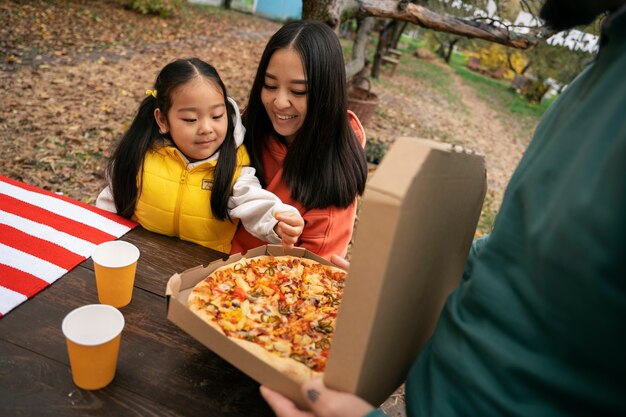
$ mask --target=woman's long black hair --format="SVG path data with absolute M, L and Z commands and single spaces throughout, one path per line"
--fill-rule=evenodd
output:
M 263 185 L 265 173 L 262 160 L 263 150 L 271 136 L 281 137 L 274 129 L 261 100 L 261 95 L 265 82 L 265 74 L 273 53 L 279 49 L 291 48 L 299 54 L 302 60 L 307 81 L 307 112 L 305 120 L 288 150 L 283 169 L 283 179 L 290 189 L 292 198 L 308 209 L 332 206 L 346 207 L 353 203 L 356 196 L 363 193 L 367 177 L 367 164 L 364 151 L 349 123 L 347 112 L 347 87 L 344 59 L 339 41 L 335 33 L 324 23 L 312 21 L 298 21 L 286 24 L 273 35 L 266 46 L 261 58 L 243 117 L 246 130 L 245 143 L 258 177 Z
M 234 120 L 235 110 L 229 101 L 225 85 L 214 67 L 198 58 L 177 59 L 164 67 L 157 77 L 154 86 L 156 97 L 149 95 L 143 100 L 133 121 L 114 151 L 107 168 L 111 183 L 113 196 L 117 212 L 124 217 L 129 218 L 133 215 L 138 197 L 141 190 L 141 184 L 138 180 L 143 161 L 149 149 L 154 146 L 170 143 L 175 146 L 169 134 L 161 135 L 154 114 L 157 107 L 166 118 L 172 104 L 171 96 L 175 89 L 197 77 L 205 77 L 221 88 L 224 97 L 228 120 L 228 127 L 226 137 L 219 150 L 219 155 L 211 195 L 211 207 L 214 217 L 221 220 L 229 219 L 227 205 L 230 194 L 236 163 L 236 145 L 234 135 Z

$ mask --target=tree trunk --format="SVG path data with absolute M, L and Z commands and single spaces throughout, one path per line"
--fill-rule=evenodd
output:
M 357 32 L 353 46 L 352 55 L 352 60 L 346 64 L 346 74 L 348 78 L 350 78 L 357 74 L 366 67 L 367 55 L 370 37 L 369 33 L 373 28 L 376 22 L 376 19 L 372 17 L 367 17 L 359 20 Z
M 379 32 L 378 36 L 378 40 L 371 70 L 371 74 L 370 74 L 372 78 L 377 79 L 379 75 L 380 71 L 381 64 L 381 60 L 384 48 L 383 47 L 384 39 L 386 32 L 386 24 Z
M 379 38 L 373 64 L 372 65 L 371 78 L 378 78 L 382 64 L 382 59 L 385 53 L 389 46 L 394 34 L 396 26 L 398 25 L 398 21 L 393 20 L 386 23 L 385 24 L 379 33 Z
M 449 65 L 450 61 L 454 48 L 455 44 L 462 38 L 454 38 L 454 39 L 448 42 L 448 45 L 446 54 L 444 58 L 445 62 Z
M 446 48 L 445 47 L 445 41 L 440 39 L 440 37 L 435 33 L 434 32 L 433 37 L 436 41 L 438 45 L 437 51 L 437 55 L 441 57 L 441 58 L 445 58 L 446 53 L 445 52 Z
M 223 7 L 226 9 L 231 9 L 231 6 L 232 0 L 224 0 L 223 3 Z
M 321 0 L 315 1 L 307 0 L 303 0 L 302 13 L 302 17 L 305 19 L 323 21 L 334 29 L 339 23 L 332 14 L 336 1 L 334 0 Z
M 354 16 L 358 8 L 358 4 L 357 0 L 303 0 L 302 11 L 302 18 L 308 20 L 317 20 L 325 23 L 335 30 L 337 29 L 342 20 L 342 16 L 344 17 L 347 15 Z M 347 12 L 345 16 L 344 11 Z
M 390 48 L 394 49 L 398 49 L 398 45 L 402 35 L 408 25 L 408 21 L 405 21 L 398 25 L 396 29 L 391 43 Z

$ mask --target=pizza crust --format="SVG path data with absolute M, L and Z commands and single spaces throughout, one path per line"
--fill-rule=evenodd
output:
M 322 374 L 312 370 L 304 364 L 293 359 L 280 357 L 275 355 L 268 351 L 258 344 L 241 339 L 232 337 L 227 337 L 232 341 L 248 351 L 264 362 L 268 364 L 299 384 L 301 384 L 317 376 L 321 376 Z
M 323 375 L 322 373 L 316 372 L 305 365 L 297 361 L 290 358 L 284 358 L 274 355 L 258 344 L 241 339 L 233 337 L 226 336 L 222 328 L 213 318 L 213 317 L 204 310 L 195 306 L 190 306 L 191 311 L 198 315 L 201 319 L 230 340 L 254 355 L 259 359 L 273 367 L 293 380 L 300 384 L 312 378 Z
M 208 313 L 204 309 L 200 308 L 196 305 L 189 305 L 190 310 L 192 311 L 208 324 L 223 335 L 225 336 L 224 332 L 220 325 L 214 320 L 213 316 Z

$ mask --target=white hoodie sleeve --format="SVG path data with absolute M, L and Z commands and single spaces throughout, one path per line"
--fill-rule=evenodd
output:
M 231 218 L 239 218 L 246 230 L 254 236 L 269 243 L 277 244 L 281 242 L 280 238 L 273 230 L 278 221 L 273 215 L 278 212 L 291 211 L 299 212 L 295 207 L 285 204 L 276 196 L 272 193 L 262 188 L 258 179 L 255 175 L 255 169 L 251 167 L 245 167 L 241 169 L 241 174 L 234 184 L 233 193 L 229 200 L 228 207 Z
M 113 198 L 110 185 L 101 191 L 96 200 L 96 207 L 115 213 L 117 212 Z

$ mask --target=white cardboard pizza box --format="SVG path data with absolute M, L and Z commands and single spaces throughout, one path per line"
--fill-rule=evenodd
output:
M 431 141 L 411 138 L 398 138 L 368 182 L 362 201 L 352 254 L 352 259 L 324 378 L 329 387 L 356 394 L 375 405 L 381 404 L 404 380 L 412 363 L 432 333 L 446 297 L 458 285 L 472 241 L 486 190 L 484 158 L 457 150 L 451 146 Z M 208 325 L 186 307 L 186 300 L 194 285 L 218 267 L 242 258 L 239 253 L 225 260 L 194 268 L 172 276 L 167 286 L 169 319 L 203 344 L 260 383 L 284 394 L 301 406 L 305 404 L 297 383 L 229 340 Z M 283 255 L 281 246 L 267 245 L 247 252 L 248 257 L 266 254 Z M 296 247 L 290 254 L 327 262 L 308 251 Z

